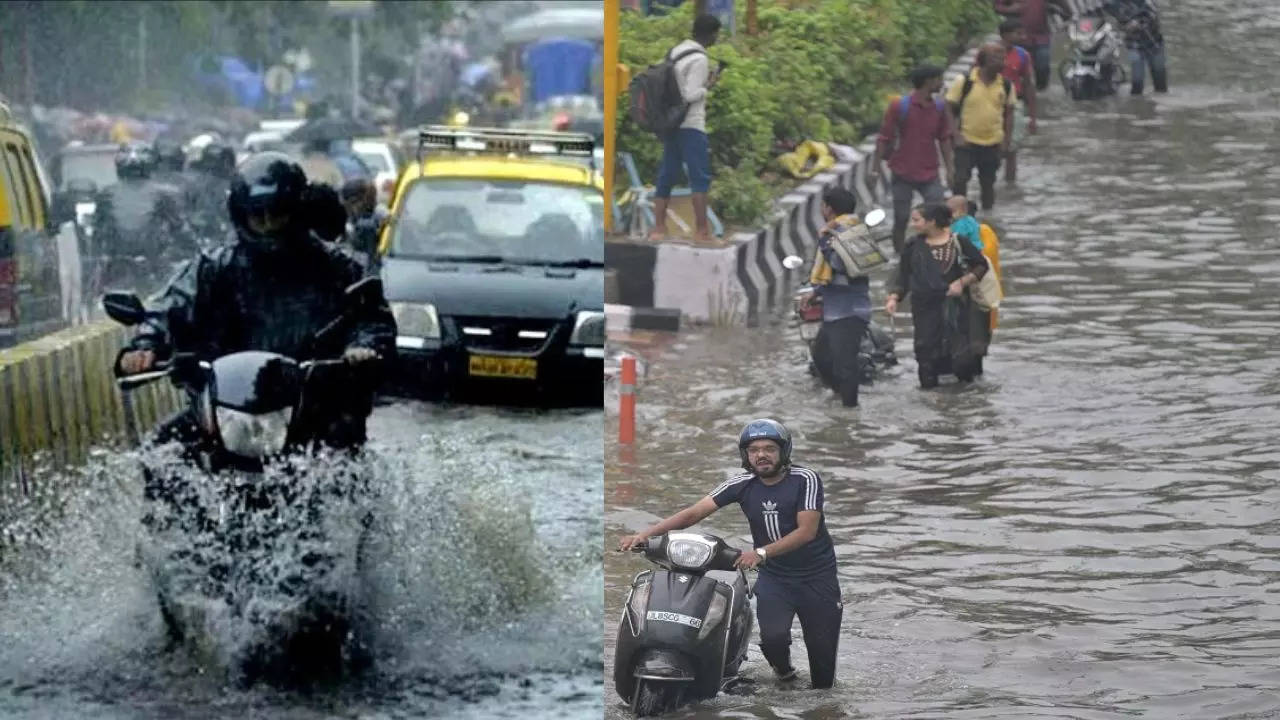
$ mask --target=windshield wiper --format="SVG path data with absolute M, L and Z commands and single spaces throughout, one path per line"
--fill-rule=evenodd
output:
M 557 261 L 547 260 L 530 260 L 528 264 L 543 265 L 550 267 L 582 268 L 603 267 L 603 261 L 588 258 L 579 258 L 575 259 Z
M 391 257 L 438 262 L 481 263 L 499 263 L 506 262 L 506 257 L 499 255 L 452 255 L 428 254 L 396 253 Z

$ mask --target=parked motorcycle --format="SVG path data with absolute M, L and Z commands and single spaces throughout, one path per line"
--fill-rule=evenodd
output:
M 347 391 L 360 373 L 342 360 L 299 361 L 275 353 L 245 351 L 202 362 L 194 354 L 178 353 L 155 370 L 117 379 L 124 392 L 167 377 L 186 389 L 197 428 L 181 439 L 183 468 L 144 467 L 148 508 L 144 523 L 149 538 L 139 546 L 139 562 L 154 582 L 163 620 L 175 644 L 185 644 L 203 661 L 224 665 L 243 682 L 262 678 L 291 681 L 340 674 L 368 663 L 368 651 L 355 631 L 360 599 L 354 595 L 372 522 L 366 484 L 349 472 L 314 472 L 305 459 L 320 433 L 330 396 Z M 122 325 L 135 326 L 152 316 L 133 293 L 109 293 L 102 300 L 107 314 Z M 368 278 L 347 289 L 351 310 L 381 294 L 380 279 Z M 344 326 L 350 311 L 317 334 L 318 339 Z M 355 508 L 351 517 L 333 518 L 334 507 Z M 334 519 L 360 526 L 332 533 Z
M 1108 20 L 1098 15 L 1086 15 L 1073 20 L 1068 27 L 1068 37 L 1071 56 L 1059 66 L 1060 80 L 1073 100 L 1096 99 L 1114 94 L 1119 86 L 1128 81 L 1122 58 L 1124 45 L 1121 36 Z
M 643 553 L 659 569 L 642 571 L 634 577 L 619 626 L 614 667 L 615 688 L 636 716 L 663 714 L 690 702 L 713 698 L 737 678 L 741 664 L 745 661 L 753 623 L 752 593 L 744 572 L 733 567 L 741 551 L 731 548 L 718 536 L 688 532 L 675 532 L 652 538 L 632 550 Z

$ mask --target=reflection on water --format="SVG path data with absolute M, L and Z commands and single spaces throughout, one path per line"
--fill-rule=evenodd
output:
M 848 412 L 806 376 L 803 346 L 795 332 L 781 327 L 693 333 L 652 363 L 639 400 L 639 446 L 626 456 L 611 448 L 606 457 L 607 542 L 697 499 L 735 468 L 733 441 L 745 420 L 775 414 L 797 433 L 797 458 L 825 476 L 828 526 L 837 544 L 846 609 L 837 689 L 831 694 L 777 690 L 754 645 L 748 690 L 690 710 L 680 717 L 825 718 L 1156 717 L 1251 718 L 1280 717 L 1280 520 L 1280 453 L 1274 443 L 1280 396 L 1280 350 L 1275 339 L 1280 308 L 1280 203 L 1272 189 L 1280 174 L 1273 138 L 1280 125 L 1280 94 L 1274 88 L 1280 6 L 1268 0 L 1233 2 L 1165 2 L 1173 94 L 1072 105 L 1053 87 L 1039 133 L 1020 162 L 1021 188 L 1001 190 L 995 220 L 1002 233 L 1008 298 L 984 379 L 974 386 L 919 392 L 912 358 L 865 394 L 859 411 Z M 607 666 L 626 584 L 641 562 L 606 556 Z M 746 536 L 744 519 L 733 509 L 712 517 L 712 527 Z M 607 716 L 626 716 L 609 685 Z M 909 348 L 908 329 L 900 322 L 898 342 Z

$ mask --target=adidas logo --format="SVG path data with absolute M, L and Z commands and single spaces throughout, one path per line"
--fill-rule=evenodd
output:
M 765 512 L 769 512 L 776 511 L 777 506 L 776 502 L 770 501 L 763 501 L 762 505 Z

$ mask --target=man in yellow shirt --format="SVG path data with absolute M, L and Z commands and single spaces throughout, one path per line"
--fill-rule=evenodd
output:
M 999 43 L 987 43 L 980 48 L 975 65 L 968 76 L 953 83 L 946 97 L 956 132 L 955 143 L 955 177 L 952 192 L 957 195 L 966 195 L 973 169 L 977 168 L 981 190 L 981 206 L 985 212 L 993 207 L 995 199 L 994 186 L 1001 159 L 1008 151 L 1012 133 L 1013 113 L 1017 100 L 1011 84 L 1002 74 L 1005 58 L 1005 51 Z

